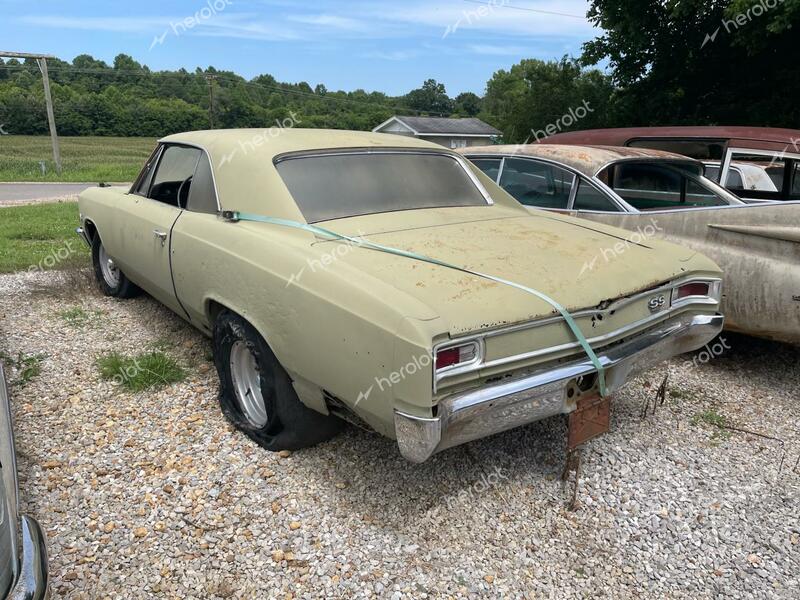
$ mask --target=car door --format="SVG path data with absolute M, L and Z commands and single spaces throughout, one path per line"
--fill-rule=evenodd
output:
M 182 214 L 190 193 L 192 180 L 202 152 L 197 148 L 180 145 L 165 145 L 149 173 L 143 173 L 135 189 L 119 204 L 120 215 L 118 233 L 121 243 L 114 259 L 123 269 L 129 278 L 161 302 L 177 312 L 184 314 L 176 295 L 171 270 L 171 252 L 173 227 Z

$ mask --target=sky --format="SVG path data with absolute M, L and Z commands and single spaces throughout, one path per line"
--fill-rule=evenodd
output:
M 507 69 L 524 58 L 559 59 L 565 55 L 579 56 L 582 44 L 600 34 L 585 18 L 588 2 L 581 0 L 454 0 L 356 1 L 310 0 L 295 3 L 287 0 L 94 0 L 0 0 L 0 50 L 51 54 L 68 61 L 80 54 L 89 54 L 110 64 L 118 53 L 125 53 L 154 70 L 213 66 L 220 70 L 230 70 L 249 79 L 260 74 L 272 74 L 278 81 L 323 83 L 328 89 L 382 91 L 392 95 L 403 95 L 430 77 L 444 84 L 452 97 L 467 90 L 482 95 L 487 81 L 498 69 Z

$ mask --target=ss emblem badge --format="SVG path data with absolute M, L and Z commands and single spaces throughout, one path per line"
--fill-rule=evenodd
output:
M 653 313 L 657 312 L 663 309 L 666 305 L 667 300 L 666 295 L 662 294 L 663 295 L 656 296 L 650 299 L 648 303 L 649 310 Z

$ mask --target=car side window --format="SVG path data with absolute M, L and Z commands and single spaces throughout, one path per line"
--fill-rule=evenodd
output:
M 486 158 L 476 158 L 471 160 L 478 168 L 494 181 L 497 181 L 497 177 L 499 173 L 502 159 Z
M 186 208 L 190 211 L 211 214 L 216 214 L 218 211 L 218 204 L 210 162 L 208 157 L 205 152 L 202 152 L 190 186 Z
M 167 146 L 163 152 L 157 166 L 149 194 L 151 199 L 181 208 L 185 207 L 188 199 L 192 181 L 201 153 L 200 149 L 182 146 Z
M 792 188 L 792 197 L 800 195 L 800 162 L 795 162 L 794 165 L 793 179 Z
M 605 194 L 589 183 L 581 179 L 579 181 L 573 207 L 574 210 L 615 212 L 620 212 L 620 208 L 609 198 Z
M 527 159 L 511 158 L 506 158 L 500 181 L 501 186 L 522 204 L 536 207 L 554 209 L 567 209 L 574 178 L 573 174 L 566 170 L 550 164 Z
M 149 188 L 158 158 L 160 156 L 161 146 L 158 146 L 149 157 L 133 186 L 132 187 L 132 193 L 143 196 L 146 196 Z
M 642 211 L 664 209 L 727 205 L 726 201 L 719 197 L 681 169 L 668 166 L 652 164 L 623 163 L 615 166 L 612 187 L 623 199 L 637 209 Z

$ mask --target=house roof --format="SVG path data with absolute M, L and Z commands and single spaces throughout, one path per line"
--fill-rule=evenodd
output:
M 416 135 L 426 135 L 443 136 L 452 135 L 475 136 L 500 136 L 502 132 L 481 120 L 476 118 L 452 118 L 395 116 L 372 130 L 379 131 L 393 121 L 398 121 L 413 131 Z

